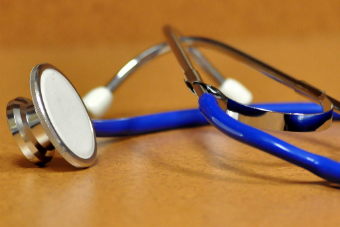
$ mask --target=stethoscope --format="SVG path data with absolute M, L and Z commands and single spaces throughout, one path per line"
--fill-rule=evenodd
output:
M 187 78 L 186 84 L 192 92 L 199 97 L 199 109 L 183 110 L 122 119 L 100 120 L 91 120 L 88 114 L 99 117 L 108 109 L 113 99 L 112 92 L 133 72 L 138 68 L 155 57 L 170 50 L 169 45 L 165 43 L 153 47 L 139 55 L 123 67 L 106 87 L 100 87 L 93 90 L 82 100 L 72 85 L 60 70 L 49 64 L 40 64 L 33 68 L 30 79 L 30 85 L 32 100 L 19 97 L 9 102 L 7 108 L 7 116 L 10 129 L 19 147 L 27 158 L 36 165 L 43 165 L 52 160 L 55 149 L 72 165 L 81 168 L 92 166 L 95 160 L 97 151 L 96 137 L 121 136 L 129 136 L 185 127 L 211 124 L 226 134 L 242 142 L 265 151 L 308 170 L 329 181 L 340 183 L 337 168 L 340 164 L 330 159 L 304 151 L 255 128 L 300 132 L 324 130 L 330 126 L 333 113 L 333 106 L 338 110 L 338 101 L 325 95 L 325 93 L 303 82 L 297 80 L 227 45 L 212 39 L 197 37 L 183 37 L 179 40 L 170 27 L 166 27 L 165 32 L 169 43 L 180 63 Z M 309 103 L 261 104 L 246 106 L 252 99 L 251 93 L 241 84 L 233 79 L 224 79 L 220 74 L 199 51 L 195 46 L 205 46 L 220 50 L 273 78 L 291 87 L 303 95 L 307 96 L 319 104 Z M 222 86 L 218 89 L 203 82 L 198 73 L 192 66 L 180 43 L 186 44 L 189 52 L 197 63 L 218 81 Z M 334 114 L 334 119 L 339 119 L 339 114 Z

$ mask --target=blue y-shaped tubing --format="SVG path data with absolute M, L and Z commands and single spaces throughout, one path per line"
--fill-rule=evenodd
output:
M 198 109 L 187 109 L 189 110 L 184 110 L 161 113 L 135 117 L 105 120 L 92 120 L 93 122 L 97 137 L 111 137 L 130 136 L 144 134 L 161 131 L 187 127 L 200 126 L 209 124 L 205 118 Z M 305 114 L 312 113 L 321 113 L 322 111 L 321 107 L 314 103 L 275 103 L 273 104 L 256 104 L 250 105 L 255 107 L 279 112 L 296 113 L 296 112 Z M 333 119 L 338 120 L 340 119 L 340 115 L 336 113 L 333 113 Z
M 199 108 L 208 121 L 222 132 L 227 135 L 241 142 L 262 150 L 268 153 L 301 167 L 330 182 L 340 183 L 340 163 L 337 162 L 328 158 L 305 151 L 264 132 L 240 122 L 227 115 L 220 107 L 215 97 L 210 94 L 203 94 L 199 99 Z

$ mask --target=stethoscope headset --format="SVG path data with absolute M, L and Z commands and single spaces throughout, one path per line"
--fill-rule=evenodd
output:
M 127 136 L 136 135 L 172 129 L 210 124 L 232 138 L 264 151 L 308 170 L 318 176 L 331 182 L 340 183 L 340 163 L 325 157 L 307 152 L 266 133 L 258 129 L 299 132 L 321 131 L 330 127 L 333 118 L 340 119 L 339 111 L 340 103 L 320 90 L 302 81 L 297 80 L 290 76 L 228 45 L 212 39 L 199 37 L 184 37 L 178 38 L 170 27 L 166 26 L 164 30 L 168 43 L 159 44 L 145 51 L 127 63 L 106 86 L 96 88 L 90 92 L 82 99 L 71 83 L 62 72 L 52 65 L 44 63 L 33 67 L 30 78 L 30 87 L 32 100 L 20 97 L 10 101 L 7 106 L 7 117 L 9 126 L 17 144 L 27 159 L 40 167 L 51 160 L 56 150 L 72 165 L 78 168 L 85 168 L 90 166 L 94 163 L 97 152 L 96 137 Z M 120 119 L 98 120 L 91 120 L 89 114 L 93 117 L 100 118 L 110 106 L 113 99 L 112 92 L 130 75 L 137 69 L 155 57 L 170 51 L 170 47 L 183 69 L 186 78 L 185 82 L 190 91 L 198 97 L 199 109 L 193 109 L 177 111 Z M 224 79 L 218 71 L 202 54 L 196 47 L 205 47 L 220 51 L 279 82 L 288 86 L 316 103 L 292 103 L 260 104 L 248 105 L 252 99 L 251 93 L 239 82 L 230 78 Z M 203 82 L 198 72 L 192 65 L 184 49 L 188 51 L 198 65 L 222 85 L 218 89 Z M 337 113 L 333 114 L 333 108 Z

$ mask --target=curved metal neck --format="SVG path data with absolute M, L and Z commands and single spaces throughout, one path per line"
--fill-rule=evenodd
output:
M 326 96 L 333 104 L 336 112 L 340 113 L 340 102 L 337 100 L 327 95 L 322 91 L 310 85 L 303 81 L 296 79 L 281 71 L 231 46 L 210 38 L 198 37 L 180 37 L 179 40 L 182 46 L 182 50 L 188 48 L 188 51 L 198 65 L 220 83 L 224 81 L 223 77 L 219 72 L 200 52 L 196 47 L 208 47 L 206 48 L 217 50 L 252 68 L 273 79 L 287 86 L 292 88 L 298 93 L 319 104 Z M 170 51 L 170 47 L 166 42 L 152 47 L 145 51 L 129 62 L 123 67 L 107 85 L 107 88 L 113 91 L 131 74 L 140 67 L 148 62 L 155 57 L 161 55 Z M 196 78 L 197 76 L 196 72 L 191 72 Z
M 134 72 L 139 68 L 154 58 L 170 51 L 170 46 L 166 43 L 161 43 L 150 48 L 143 52 L 139 55 L 130 61 L 121 69 L 118 72 L 114 77 L 106 86 L 112 92 L 116 90 L 125 79 L 126 79 Z M 191 46 L 187 48 L 188 50 L 194 58 L 195 62 L 203 69 L 214 79 L 220 84 L 224 83 L 224 78 L 221 74 L 209 61 L 199 50 Z M 180 40 L 182 42 L 185 40 L 181 37 Z

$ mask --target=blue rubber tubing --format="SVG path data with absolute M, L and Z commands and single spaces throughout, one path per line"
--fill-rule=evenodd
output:
M 104 120 L 92 120 L 93 122 L 97 137 L 115 137 L 139 135 L 167 130 L 190 127 L 206 125 L 209 124 L 205 118 L 201 113 L 199 109 L 190 109 L 186 110 L 181 110 L 135 117 Z M 319 105 L 312 103 L 266 103 L 262 104 L 256 104 L 250 105 L 255 107 L 279 112 L 302 113 L 321 113 L 322 109 Z M 336 113 L 333 113 L 333 120 L 340 120 L 340 115 Z
M 215 97 L 210 94 L 203 94 L 199 99 L 199 109 L 210 123 L 222 132 L 236 140 L 259 149 L 284 160 L 303 168 L 330 182 L 340 183 L 340 163 L 325 157 L 308 152 L 292 145 L 269 134 L 240 122 L 227 115 L 220 107 Z

